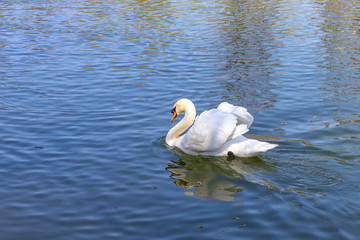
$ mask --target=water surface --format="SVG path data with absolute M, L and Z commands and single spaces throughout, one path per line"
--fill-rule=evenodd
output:
M 359 3 L 355 1 L 212 1 L 100 1 L 84 0 L 50 1 L 38 0 L 33 1 L 4 1 L 0 3 L 0 175 L 2 180 L 0 184 L 0 229 L 3 239 L 289 239 L 357 239 L 360 233 L 360 189 L 358 175 L 360 149 L 359 86 L 360 71 L 359 33 Z M 170 128 L 171 108 L 176 100 L 185 97 L 193 100 L 199 112 L 225 101 L 246 107 L 256 118 L 247 136 L 279 144 L 278 148 L 253 158 L 229 160 L 222 158 L 186 155 L 180 151 L 167 149 L 163 139 Z

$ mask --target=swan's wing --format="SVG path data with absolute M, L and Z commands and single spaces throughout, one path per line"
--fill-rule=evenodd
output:
M 210 109 L 212 110 L 205 111 L 199 116 L 196 119 L 193 125 L 183 137 L 181 142 L 182 148 L 187 150 L 191 152 L 204 152 L 215 151 L 222 147 L 223 145 L 235 131 L 237 120 L 233 114 L 220 111 L 217 109 Z
M 233 133 L 230 137 L 230 139 L 232 139 L 240 136 L 244 134 L 249 131 L 249 130 L 246 124 L 239 124 L 241 125 L 237 125 Z
M 252 115 L 248 112 L 246 108 L 235 106 L 226 102 L 222 102 L 217 108 L 219 110 L 223 112 L 226 112 L 234 114 L 237 118 L 238 122 L 237 125 L 243 124 L 247 124 L 246 125 L 248 129 L 251 125 L 254 119 Z

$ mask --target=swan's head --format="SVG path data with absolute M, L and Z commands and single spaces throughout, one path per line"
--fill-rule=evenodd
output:
M 175 103 L 171 112 L 173 115 L 171 119 L 171 122 L 180 114 L 187 111 L 189 107 L 191 107 L 195 108 L 192 102 L 188 99 L 180 99 Z

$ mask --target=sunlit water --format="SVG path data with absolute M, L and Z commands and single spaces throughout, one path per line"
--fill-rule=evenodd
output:
M 359 24 L 360 6 L 358 1 L 176 1 L 77 1 L 1 1 L 0 6 L 0 197 L 0 225 L 1 239 L 358 239 L 360 234 L 359 133 L 360 55 Z M 248 136 L 279 144 L 277 148 L 254 158 L 229 160 L 225 158 L 190 156 L 164 146 L 164 138 L 170 127 L 171 109 L 175 101 L 183 96 L 192 99 L 200 112 L 225 101 L 246 107 L 256 117 Z

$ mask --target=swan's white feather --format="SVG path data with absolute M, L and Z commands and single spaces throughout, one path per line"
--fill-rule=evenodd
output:
M 235 138 L 244 134 L 248 132 L 249 130 L 246 124 L 241 124 L 237 125 L 231 137 L 229 138 L 231 139 Z
M 236 128 L 236 124 L 237 120 L 235 115 L 228 113 L 220 111 L 217 109 L 210 109 L 212 110 L 205 111 L 200 115 L 196 119 L 193 125 L 184 136 L 181 142 L 181 147 L 189 152 L 204 152 L 215 151 L 222 147 L 224 144 L 234 132 Z
M 226 102 L 223 102 L 216 108 L 220 110 L 220 111 L 227 112 L 234 114 L 237 118 L 238 122 L 238 124 L 246 124 L 247 126 L 247 128 L 249 128 L 253 122 L 254 119 L 252 115 L 248 112 L 246 108 L 237 106 L 235 106 Z

